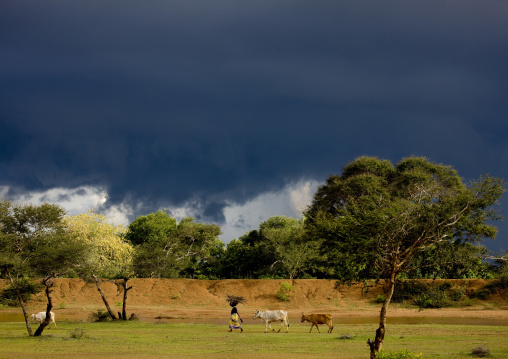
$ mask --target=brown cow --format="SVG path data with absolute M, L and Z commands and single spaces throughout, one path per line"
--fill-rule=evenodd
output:
M 309 333 L 312 331 L 314 325 L 317 328 L 319 333 L 320 333 L 319 329 L 318 324 L 327 324 L 329 328 L 327 333 L 331 333 L 334 327 L 333 324 L 333 319 L 332 315 L 328 314 L 312 314 L 306 315 L 302 313 L 301 321 L 302 323 L 306 321 L 311 322 L 312 324 Z

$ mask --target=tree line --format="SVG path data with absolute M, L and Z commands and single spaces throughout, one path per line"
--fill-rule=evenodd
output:
M 504 190 L 504 180 L 487 175 L 467 184 L 451 166 L 433 163 L 425 158 L 409 157 L 396 164 L 373 157 L 360 157 L 346 165 L 340 175 L 331 175 L 317 190 L 310 205 L 299 219 L 275 216 L 261 223 L 258 228 L 225 245 L 219 238 L 222 229 L 216 224 L 199 223 L 192 217 L 178 221 L 163 210 L 138 217 L 126 227 L 112 225 L 106 217 L 92 211 L 69 217 L 63 209 L 54 204 L 30 205 L 16 205 L 4 200 L 0 202 L 0 274 L 11 281 L 10 293 L 21 305 L 37 289 L 31 278 L 44 278 L 42 283 L 48 294 L 48 309 L 51 305 L 50 289 L 53 279 L 59 276 L 79 277 L 94 281 L 101 294 L 100 283 L 104 280 L 118 280 L 127 296 L 129 278 L 186 278 L 209 279 L 240 278 L 311 278 L 336 279 L 344 282 L 368 279 L 385 279 L 394 288 L 397 280 L 408 278 L 493 278 L 507 273 L 506 257 L 499 255 L 497 261 L 486 262 L 487 249 L 481 245 L 483 239 L 495 237 L 497 230 L 493 223 L 501 217 L 496 205 Z M 373 353 L 379 352 L 384 331 L 383 318 L 376 339 L 371 343 Z M 382 309 L 387 309 L 391 296 L 390 291 Z M 119 316 L 126 319 L 125 306 Z M 28 317 L 25 312 L 26 323 L 30 333 Z

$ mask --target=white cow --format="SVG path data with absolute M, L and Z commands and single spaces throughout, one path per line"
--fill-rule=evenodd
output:
M 33 314 L 31 315 L 30 320 L 33 322 L 41 323 L 45 320 L 46 316 L 46 312 L 38 312 L 40 313 Z M 50 328 L 52 322 L 54 325 L 56 329 L 56 327 L 55 316 L 53 312 L 50 312 L 50 322 L 48 328 Z
M 282 329 L 282 325 L 285 324 L 286 326 L 286 333 L 288 332 L 289 326 L 288 316 L 287 311 L 281 310 L 269 311 L 265 311 L 261 312 L 258 310 L 256 310 L 253 319 L 261 318 L 265 324 L 265 334 L 269 328 L 275 331 L 271 326 L 271 322 L 275 322 L 279 321 L 281 322 L 281 326 L 278 332 Z

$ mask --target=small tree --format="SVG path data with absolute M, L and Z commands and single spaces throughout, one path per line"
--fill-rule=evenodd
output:
M 127 291 L 133 287 L 127 287 L 127 282 L 132 272 L 132 260 L 133 250 L 132 245 L 123 238 L 127 230 L 122 226 L 117 226 L 109 223 L 105 216 L 97 214 L 91 210 L 86 213 L 73 216 L 66 217 L 65 220 L 66 225 L 70 232 L 74 234 L 75 238 L 89 246 L 90 252 L 80 274 L 87 279 L 93 279 L 99 293 L 109 314 L 112 319 L 118 319 L 112 310 L 101 288 L 101 283 L 104 279 L 109 280 L 121 278 L 119 283 L 115 282 L 116 286 L 121 286 L 124 290 L 123 310 L 120 317 L 126 320 L 126 311 Z
M 386 280 L 387 284 L 385 298 L 380 313 L 380 323 L 374 339 L 368 341 L 371 351 L 371 358 L 375 358 L 381 349 L 385 333 L 387 312 L 399 274 L 414 269 L 416 254 L 427 251 L 442 242 L 477 242 L 486 237 L 494 238 L 497 229 L 485 222 L 501 218 L 492 207 L 504 192 L 502 180 L 487 176 L 468 185 L 464 184 L 456 171 L 447 166 L 432 163 L 424 158 L 406 158 L 395 166 L 389 162 L 370 157 L 362 157 L 345 166 L 341 175 L 329 177 L 324 185 L 319 188 L 306 214 L 309 233 L 323 241 L 323 249 L 340 256 L 341 263 L 336 265 L 345 280 L 356 280 L 367 273 Z
M 51 289 L 54 279 L 63 274 L 75 269 L 81 265 L 86 257 L 86 245 L 76 240 L 66 229 L 63 222 L 65 211 L 58 206 L 50 204 L 34 205 L 13 205 L 4 201 L 0 207 L 0 240 L 2 245 L 0 249 L 0 268 L 2 268 L 2 275 L 9 278 L 18 298 L 25 320 L 29 336 L 40 336 L 50 320 L 50 312 L 53 306 L 51 294 Z M 32 331 L 25 303 L 28 294 L 32 291 L 31 286 L 21 286 L 22 281 L 41 277 L 47 299 L 46 318 L 40 325 L 34 334 Z

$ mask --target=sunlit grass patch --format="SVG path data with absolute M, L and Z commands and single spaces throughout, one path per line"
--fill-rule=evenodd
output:
M 204 356 L 212 358 L 230 358 L 240 356 L 244 359 L 275 358 L 332 358 L 357 359 L 369 357 L 367 339 L 373 338 L 377 326 L 373 324 L 362 324 L 338 325 L 336 333 L 308 333 L 308 326 L 297 323 L 291 323 L 289 333 L 264 333 L 264 324 L 244 324 L 244 334 L 237 330 L 229 334 L 227 325 L 155 323 L 124 321 L 88 323 L 80 323 L 61 321 L 57 329 L 45 330 L 42 337 L 34 338 L 28 336 L 24 323 L 0 323 L 0 339 L 1 357 L 10 358 L 85 358 L 90 359 L 101 358 L 199 358 Z M 499 358 L 508 357 L 508 348 L 504 345 L 508 332 L 508 327 L 496 326 L 416 325 L 388 325 L 383 349 L 389 352 L 407 351 L 416 355 L 422 353 L 422 358 L 458 358 L 471 357 L 471 348 L 481 346 L 489 348 L 492 357 Z M 348 333 L 348 340 L 339 340 L 343 333 Z

